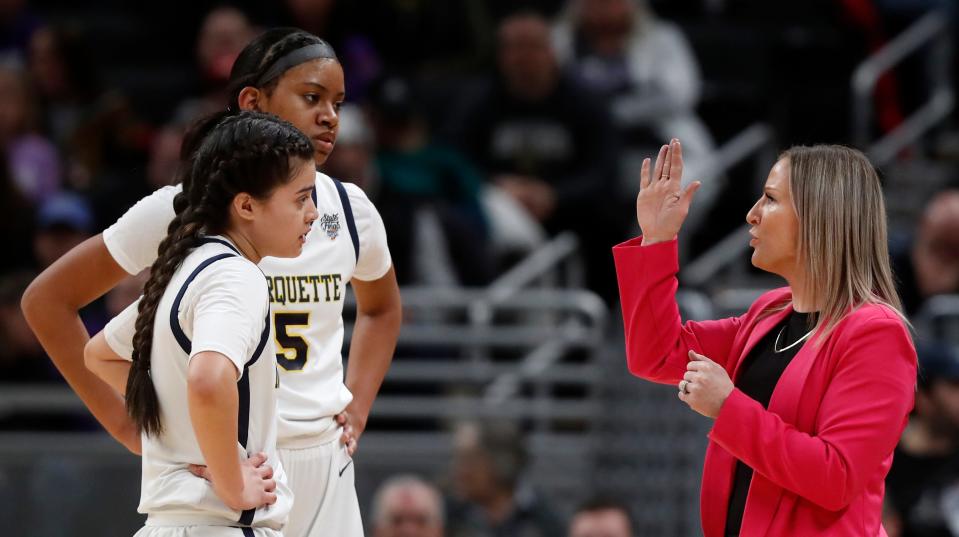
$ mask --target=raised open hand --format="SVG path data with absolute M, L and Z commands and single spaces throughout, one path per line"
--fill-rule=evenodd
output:
M 683 169 L 682 147 L 679 141 L 674 138 L 668 145 L 664 145 L 660 150 L 651 174 L 649 157 L 644 160 L 641 170 L 641 183 L 637 201 L 637 220 L 643 235 L 642 245 L 646 245 L 671 240 L 677 235 L 687 215 L 693 196 L 700 186 L 700 182 L 696 181 L 683 188 L 681 184 Z

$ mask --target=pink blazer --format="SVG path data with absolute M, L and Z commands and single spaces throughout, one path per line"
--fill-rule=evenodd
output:
M 722 537 L 737 458 L 754 469 L 743 516 L 741 536 L 886 536 L 880 522 L 885 480 L 895 448 L 914 402 L 917 362 L 914 347 L 903 321 L 888 307 L 868 304 L 850 313 L 819 347 L 807 342 L 789 364 L 775 388 L 767 410 L 736 388 L 726 400 L 710 432 L 701 488 L 701 517 L 704 537 Z M 757 342 L 792 310 L 762 316 L 763 311 L 792 297 L 787 287 L 765 293 L 740 317 L 682 324 L 675 299 L 678 266 L 676 241 L 641 247 L 638 237 L 613 248 L 624 318 L 628 368 L 634 375 L 660 383 L 677 384 L 686 370 L 687 351 L 691 349 L 721 364 L 735 380 L 740 364 Z

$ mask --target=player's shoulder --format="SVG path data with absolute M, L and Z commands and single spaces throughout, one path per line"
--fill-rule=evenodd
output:
M 345 192 L 352 209 L 356 217 L 360 218 L 364 217 L 370 213 L 376 211 L 375 207 L 363 189 L 354 183 L 344 180 L 334 178 L 317 170 L 316 175 L 317 192 L 326 191 L 329 195 L 339 197 L 339 190 L 336 184 L 339 183 Z M 322 189 L 321 185 L 327 187 Z
M 265 282 L 264 275 L 257 265 L 228 246 L 214 242 L 207 242 L 199 246 L 189 254 L 189 263 L 185 262 L 184 266 L 194 267 L 190 271 L 199 271 L 197 276 L 202 278 L 205 283 L 213 286 L 222 285 L 238 287 L 245 285 L 257 285 Z
M 192 286 L 194 295 L 229 296 L 234 297 L 250 307 L 256 307 L 261 303 L 266 304 L 268 300 L 268 289 L 266 279 L 262 271 L 252 262 L 241 256 L 232 255 L 225 257 L 214 262 L 200 272 Z
M 143 199 L 150 199 L 159 200 L 168 203 L 172 203 L 173 198 L 178 194 L 182 192 L 182 184 L 176 184 L 174 185 L 166 185 L 156 190 L 145 198 Z

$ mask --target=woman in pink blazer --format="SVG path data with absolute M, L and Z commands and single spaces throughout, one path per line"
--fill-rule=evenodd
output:
M 676 238 L 699 183 L 682 188 L 682 153 L 678 140 L 662 148 L 652 171 L 648 159 L 644 162 L 636 213 L 643 235 L 613 248 L 625 325 L 628 368 L 635 375 L 652 381 L 677 385 L 680 399 L 695 411 L 715 420 L 709 436 L 701 493 L 701 517 L 705 537 L 752 536 L 885 536 L 880 520 L 885 478 L 913 401 L 917 358 L 893 285 L 887 250 L 885 212 L 879 180 L 869 161 L 859 151 L 837 146 L 796 147 L 785 152 L 769 173 L 762 195 L 748 214 L 754 266 L 782 276 L 789 285 L 764 294 L 740 317 L 682 324 L 675 299 L 678 268 Z

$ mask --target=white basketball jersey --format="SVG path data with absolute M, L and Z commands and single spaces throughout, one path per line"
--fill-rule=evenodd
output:
M 281 447 L 287 442 L 309 436 L 322 435 L 337 427 L 331 416 L 343 410 L 352 399 L 352 395 L 343 383 L 342 351 L 344 330 L 342 314 L 347 282 L 352 278 L 357 257 L 349 220 L 337 189 L 332 180 L 317 179 L 315 200 L 319 216 L 307 238 L 301 254 L 296 258 L 265 257 L 259 265 L 266 275 L 274 319 L 277 363 L 282 375 L 280 427 Z
M 278 446 L 303 445 L 304 438 L 325 436 L 336 428 L 332 416 L 342 411 L 353 397 L 343 383 L 342 350 L 344 332 L 342 315 L 346 284 L 353 278 L 367 281 L 380 278 L 390 269 L 391 261 L 381 217 L 360 188 L 344 182 L 342 194 L 335 180 L 317 171 L 315 198 L 319 216 L 307 238 L 301 255 L 294 259 L 266 257 L 259 265 L 266 276 L 273 314 L 277 362 L 280 374 Z M 139 202 L 102 234 L 112 256 L 127 272 L 134 274 L 151 265 L 157 254 L 157 248 L 173 215 L 172 201 L 180 186 L 163 188 Z M 108 340 L 121 342 L 128 337 L 132 340 L 132 327 L 116 327 Z M 111 343 L 112 349 L 122 355 L 122 346 Z
M 234 246 L 221 237 L 211 237 L 187 256 L 172 278 L 159 303 L 154 326 L 150 372 L 160 404 L 162 431 L 158 436 L 143 436 L 141 498 L 138 510 L 150 516 L 148 524 L 175 525 L 256 526 L 280 529 L 287 520 L 293 499 L 276 452 L 278 374 L 276 368 L 267 290 L 260 270 L 236 251 Z M 206 464 L 195 435 L 189 411 L 187 377 L 189 363 L 203 351 L 216 351 L 231 360 L 238 370 L 237 386 L 239 398 L 237 452 L 242 460 L 257 452 L 266 452 L 277 482 L 277 503 L 266 507 L 240 512 L 228 508 L 215 493 L 209 481 L 191 474 L 188 464 Z M 121 313 L 111 324 L 136 322 L 136 302 Z M 109 342 L 116 330 L 107 330 Z

